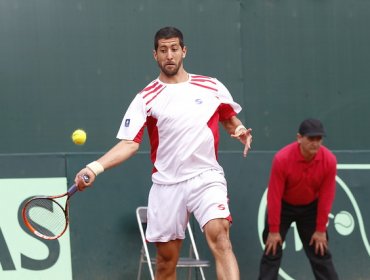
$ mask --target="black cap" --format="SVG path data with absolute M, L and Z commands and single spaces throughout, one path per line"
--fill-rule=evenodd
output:
M 325 136 L 326 134 L 323 125 L 320 120 L 310 118 L 303 121 L 300 125 L 298 133 L 302 135 L 303 136 Z

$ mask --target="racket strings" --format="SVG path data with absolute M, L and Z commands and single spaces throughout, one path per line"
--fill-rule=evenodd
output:
M 67 223 L 66 216 L 64 210 L 60 204 L 53 200 L 45 198 L 39 198 L 33 200 L 29 202 L 25 211 L 25 217 L 33 229 L 37 231 L 40 234 L 49 237 L 54 237 L 60 235 L 66 229 Z

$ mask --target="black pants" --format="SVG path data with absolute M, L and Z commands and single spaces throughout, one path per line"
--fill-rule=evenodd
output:
M 338 276 L 333 265 L 332 258 L 330 251 L 327 251 L 325 255 L 315 254 L 315 247 L 309 245 L 312 236 L 316 229 L 317 201 L 316 201 L 308 205 L 298 206 L 290 205 L 284 202 L 282 204 L 281 214 L 280 233 L 284 242 L 287 233 L 293 221 L 295 221 L 299 235 L 303 245 L 305 253 L 309 260 L 315 277 L 318 280 L 337 280 Z M 260 265 L 260 271 L 259 280 L 274 280 L 278 279 L 278 273 L 280 266 L 283 252 L 281 246 L 278 246 L 276 255 L 268 254 L 270 255 L 263 254 Z M 269 230 L 266 218 L 266 223 L 263 235 L 264 242 L 266 242 Z

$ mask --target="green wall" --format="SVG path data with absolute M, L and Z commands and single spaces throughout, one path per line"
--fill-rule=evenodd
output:
M 244 94 L 249 118 L 257 136 L 255 144 L 256 148 L 269 150 L 279 148 L 293 136 L 301 120 L 309 115 L 322 119 L 328 131 L 327 143 L 334 149 L 345 150 L 354 150 L 369 149 L 369 131 L 363 126 L 370 118 L 367 107 L 370 102 L 369 90 L 370 86 L 370 55 L 368 51 L 370 44 L 368 33 L 370 6 L 369 1 L 354 1 L 338 0 L 320 1 L 304 0 L 300 1 L 289 0 L 285 1 L 242 1 L 242 33 Z
M 158 70 L 152 55 L 154 33 L 160 28 L 166 25 L 176 25 L 183 31 L 190 51 L 185 63 L 190 72 L 215 76 L 224 82 L 234 94 L 235 98 L 243 105 L 243 97 L 241 66 L 240 15 L 240 6 L 239 2 L 221 1 L 147 1 L 38 1 L 32 0 L 22 1 L 2 0 L 0 10 L 0 90 L 1 94 L 0 129 L 7 136 L 1 138 L 0 152 L 70 152 L 103 151 L 115 143 L 115 137 L 125 110 L 137 92 L 158 76 Z M 87 144 L 83 147 L 75 147 L 69 137 L 75 128 L 84 128 L 88 134 Z M 215 23 L 222 10 L 224 19 L 216 29 Z
M 323 119 L 328 131 L 327 142 L 331 148 L 342 150 L 369 150 L 369 133 L 363 124 L 370 116 L 366 107 L 370 102 L 368 73 L 370 69 L 369 37 L 368 32 L 370 5 L 369 1 L 347 1 L 343 0 L 315 1 L 226 0 L 182 1 L 159 0 L 155 1 L 97 1 L 1 0 L 0 5 L 0 129 L 0 153 L 59 152 L 78 152 L 105 151 L 116 142 L 115 137 L 123 115 L 134 95 L 158 75 L 158 69 L 152 57 L 153 37 L 156 30 L 166 25 L 174 25 L 183 30 L 189 51 L 185 64 L 189 72 L 213 76 L 223 81 L 243 108 L 241 117 L 253 129 L 255 150 L 275 150 L 294 138 L 298 125 L 304 117 L 317 117 Z M 75 128 L 84 128 L 88 134 L 88 142 L 82 147 L 73 145 L 69 137 Z M 240 150 L 240 145 L 231 141 L 221 141 L 221 150 Z M 148 150 L 146 143 L 142 150 Z
M 240 157 L 241 146 L 223 132 L 220 147 L 220 158 L 228 178 L 234 222 L 231 234 L 243 277 L 255 280 L 261 251 L 257 221 L 273 152 L 293 140 L 300 121 L 308 116 L 322 119 L 329 133 L 325 143 L 336 152 L 340 163 L 361 164 L 354 169 L 339 169 L 338 194 L 333 210 L 333 222 L 330 228 L 331 242 L 336 264 L 343 279 L 367 278 L 370 249 L 366 235 L 369 230 L 367 202 L 369 195 L 367 166 L 370 160 L 369 132 L 367 122 L 370 118 L 370 111 L 366 109 L 370 101 L 370 58 L 368 33 L 370 6 L 368 1 L 329 0 L 325 1 L 217 0 L 155 0 L 125 1 L 105 0 L 58 1 L 42 0 L 0 0 L 0 178 L 66 178 L 68 185 L 72 183 L 74 175 L 83 165 L 99 156 L 117 142 L 115 137 L 124 113 L 135 94 L 159 74 L 152 56 L 153 34 L 164 25 L 177 25 L 184 33 L 189 52 L 184 65 L 189 72 L 213 76 L 221 80 L 244 108 L 240 116 L 253 130 L 253 150 L 245 161 Z M 139 154 L 124 165 L 101 175 L 95 187 L 73 198 L 70 238 L 73 279 L 136 279 L 140 243 L 134 213 L 136 207 L 145 204 L 150 185 L 150 164 L 148 154 L 148 142 L 146 138 Z M 13 270 L 7 272 L 13 258 L 18 271 L 20 253 L 9 244 L 9 235 L 21 234 L 2 220 L 0 225 L 1 279 L 12 279 Z M 290 239 L 283 267 L 294 279 L 302 271 L 312 279 L 305 259 L 295 240 Z M 342 217 L 343 211 L 350 213 L 356 223 L 352 233 L 344 236 L 334 217 Z M 84 128 L 89 135 L 85 146 L 75 146 L 69 137 L 76 128 Z M 210 258 L 201 233 L 197 231 L 197 239 L 201 246 L 201 256 Z M 5 190 L 0 204 L 4 206 L 14 189 Z M 207 277 L 214 280 L 214 269 L 208 269 Z M 11 255 L 5 255 L 8 248 Z

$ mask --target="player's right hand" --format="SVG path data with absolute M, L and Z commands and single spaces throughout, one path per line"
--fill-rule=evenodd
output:
M 87 168 L 83 168 L 82 170 L 77 173 L 74 180 L 77 187 L 79 191 L 83 191 L 86 188 L 92 186 L 92 185 L 95 180 L 96 176 L 91 170 Z M 88 176 L 89 178 L 88 182 L 84 180 L 84 176 Z
M 265 243 L 265 254 L 268 255 L 271 253 L 274 255 L 276 254 L 278 246 L 282 246 L 282 239 L 280 233 L 277 232 L 275 233 L 270 232 Z

